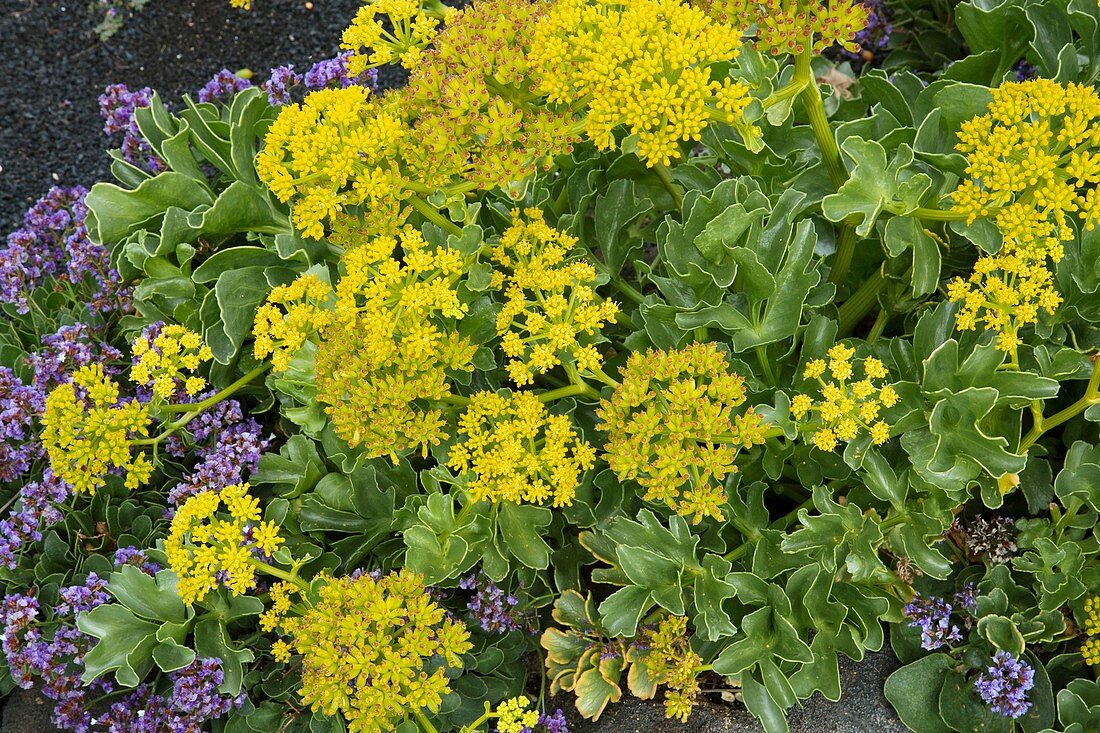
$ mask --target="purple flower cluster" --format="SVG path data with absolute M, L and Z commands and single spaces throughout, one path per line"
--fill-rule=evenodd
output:
M 88 574 L 84 585 L 77 585 L 61 588 L 59 592 L 59 603 L 54 608 L 54 615 L 59 616 L 76 616 L 81 613 L 87 612 L 109 601 L 110 597 L 107 591 L 107 581 L 93 572 Z
M 545 729 L 546 733 L 569 733 L 569 728 L 564 713 L 561 709 L 558 709 L 551 715 L 544 713 L 540 715 L 538 725 Z
M 223 68 L 214 75 L 198 92 L 199 101 L 203 103 L 212 103 L 223 102 L 237 93 L 252 86 L 250 81 L 235 74 L 227 69 Z
M 94 640 L 75 628 L 75 614 L 89 611 L 109 600 L 102 579 L 90 573 L 85 584 L 60 589 L 61 603 L 54 609 L 59 625 L 48 640 L 36 623 L 39 611 L 38 600 L 28 595 L 13 595 L 5 598 L 0 614 L 0 621 L 3 625 L 3 647 L 13 678 L 21 687 L 30 688 L 35 677 L 40 677 L 42 694 L 55 702 L 52 720 L 57 727 L 81 732 L 89 730 L 92 723 L 91 701 L 113 690 L 111 683 L 101 679 L 85 687 L 81 680 L 83 656 L 92 648 Z
M 1038 68 L 1032 64 L 1028 63 L 1026 59 L 1021 59 L 1013 68 L 1016 81 L 1021 82 L 1033 79 L 1038 75 Z
M 67 485 L 47 470 L 43 480 L 25 483 L 21 486 L 19 500 L 9 513 L 7 518 L 0 520 L 0 565 L 9 569 L 15 569 L 18 563 L 20 553 L 25 544 L 42 541 L 42 529 L 57 523 L 64 518 L 57 506 L 68 498 L 69 490 Z
M 934 650 L 946 644 L 957 644 L 963 639 L 958 625 L 951 622 L 952 613 L 969 614 L 976 610 L 976 593 L 973 585 L 969 584 L 961 591 L 955 594 L 951 603 L 945 598 L 930 596 L 925 598 L 917 597 L 903 608 L 903 613 L 909 621 L 910 625 L 921 629 L 921 647 L 927 650 Z M 965 625 L 970 622 L 967 615 Z
M 127 546 L 116 549 L 113 562 L 116 568 L 120 568 L 125 565 L 132 565 L 139 568 L 143 572 L 151 576 L 155 575 L 161 568 L 158 563 L 149 560 L 145 550 L 140 549 L 133 546 Z
M 99 362 L 104 364 L 105 373 L 112 376 L 118 374 L 119 369 L 106 362 L 120 362 L 123 357 L 120 351 L 109 345 L 94 338 L 92 327 L 84 323 L 61 326 L 55 333 L 42 336 L 42 348 L 28 359 L 34 371 L 34 386 L 44 392 L 59 384 L 70 381 L 70 374 L 80 367 Z
M 0 302 L 13 303 L 20 314 L 29 313 L 31 291 L 46 284 L 49 278 L 66 279 L 75 285 L 92 287 L 86 303 L 93 313 L 128 308 L 129 294 L 121 288 L 119 274 L 110 266 L 107 248 L 91 241 L 85 226 L 86 208 L 83 200 L 87 192 L 83 187 L 64 188 L 54 187 L 24 214 L 24 226 L 8 235 L 6 246 L 0 250 Z
M 975 679 L 974 686 L 982 700 L 995 712 L 1005 717 L 1018 718 L 1026 713 L 1031 705 L 1026 693 L 1034 686 L 1034 670 L 1026 661 L 1017 659 L 1003 649 L 992 656 L 992 664 Z
M 188 426 L 196 445 L 195 454 L 199 460 L 192 470 L 169 493 L 169 503 L 177 507 L 191 496 L 206 490 L 218 490 L 241 481 L 244 471 L 252 472 L 257 469 L 260 457 L 269 445 L 269 439 L 262 437 L 260 425 L 254 419 L 245 417 L 239 403 L 234 400 L 226 400 L 196 418 Z M 172 450 L 178 454 L 183 449 L 176 445 Z
M 243 693 L 235 697 L 224 696 L 217 690 L 224 680 L 221 662 L 218 658 L 197 659 L 186 667 L 169 675 L 172 686 L 171 692 L 157 696 L 150 685 L 141 685 L 110 706 L 106 713 L 95 721 L 96 729 L 108 733 L 201 733 L 206 722 L 221 717 L 242 705 L 245 698 Z
M 45 398 L 44 392 L 32 385 L 25 385 L 12 370 L 6 367 L 0 367 L 0 482 L 13 482 L 29 469 L 33 461 L 42 454 L 41 447 L 34 435 L 33 420 L 44 410 Z
M 272 68 L 269 80 L 260 85 L 267 94 L 271 106 L 285 105 L 292 101 L 292 92 L 300 87 L 308 91 L 316 90 L 332 87 L 344 88 L 356 84 L 375 89 L 377 81 L 377 70 L 371 69 L 356 77 L 349 77 L 347 65 L 351 52 L 344 52 L 335 57 L 317 62 L 303 75 L 295 72 L 293 64 Z
M 167 169 L 165 163 L 159 159 L 141 133 L 134 116 L 134 111 L 138 108 L 150 106 L 153 91 L 147 87 L 131 92 L 125 84 L 114 84 L 108 86 L 99 98 L 100 113 L 105 122 L 103 131 L 108 137 L 122 132 L 121 154 L 124 160 L 137 167 L 146 169 L 155 174 Z
M 491 633 L 504 633 L 520 630 L 530 630 L 528 621 L 520 611 L 516 609 L 520 602 L 516 596 L 503 590 L 482 574 L 478 573 L 462 578 L 459 583 L 459 588 L 474 593 L 466 604 L 471 616 L 478 623 L 484 631 Z

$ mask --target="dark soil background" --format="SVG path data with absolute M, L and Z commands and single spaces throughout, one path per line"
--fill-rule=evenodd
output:
M 264 80 L 270 67 L 292 62 L 299 71 L 338 52 L 339 36 L 361 3 L 357 0 L 256 0 L 250 13 L 232 8 L 227 0 L 152 0 L 107 42 L 100 42 L 92 29 L 100 17 L 89 11 L 90 0 L 0 0 L 0 39 L 4 44 L 0 63 L 0 237 L 18 225 L 23 211 L 52 185 L 86 185 L 109 178 L 109 159 L 104 151 L 112 144 L 103 134 L 97 99 L 106 85 L 121 82 L 133 89 L 150 86 L 168 103 L 198 89 L 220 68 L 253 70 L 256 82 Z M 394 70 L 380 72 L 380 82 L 391 84 L 398 80 Z

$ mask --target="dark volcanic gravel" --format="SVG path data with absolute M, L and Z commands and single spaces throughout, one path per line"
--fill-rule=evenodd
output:
M 195 92 L 220 68 L 252 68 L 259 82 L 273 66 L 291 62 L 300 70 L 337 52 L 340 34 L 360 4 L 359 0 L 312 0 L 313 10 L 306 9 L 306 0 L 255 0 L 251 13 L 234 9 L 227 0 L 152 0 L 107 42 L 101 43 L 92 30 L 98 18 L 89 11 L 90 0 L 0 0 L 0 37 L 4 45 L 0 66 L 0 237 L 18 224 L 23 211 L 52 185 L 88 185 L 108 178 L 107 138 L 103 134 L 96 100 L 107 84 L 123 82 L 132 89 L 149 86 L 159 91 L 165 101 L 175 100 L 184 92 Z M 380 81 L 393 83 L 393 71 L 380 73 Z

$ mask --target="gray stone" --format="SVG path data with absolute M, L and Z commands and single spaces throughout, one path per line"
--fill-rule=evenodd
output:
M 50 717 L 52 706 L 48 701 L 43 700 L 35 690 L 16 689 L 9 694 L 4 702 L 2 724 L 0 728 L 0 733 L 57 733 L 58 729 L 51 724 Z
M 906 733 L 907 729 L 899 720 L 882 693 L 885 678 L 898 666 L 897 658 L 888 650 L 880 653 L 870 654 L 858 664 L 841 657 L 840 667 L 843 696 L 839 702 L 832 703 L 816 694 L 790 713 L 790 733 Z M 739 704 L 728 705 L 708 702 L 698 704 L 686 724 L 667 720 L 662 702 L 637 700 L 627 693 L 619 704 L 609 706 L 597 722 L 585 721 L 570 722 L 573 733 L 761 733 L 764 728 Z

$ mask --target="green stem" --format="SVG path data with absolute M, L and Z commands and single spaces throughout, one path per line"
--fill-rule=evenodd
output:
M 930 221 L 964 221 L 970 216 L 966 213 L 950 210 L 933 209 L 924 207 L 918 207 L 907 215 Z
M 450 233 L 460 237 L 462 234 L 462 229 L 442 215 L 439 211 L 418 196 L 412 196 L 408 200 L 415 210 L 425 218 L 439 227 Z
M 271 367 L 271 363 L 265 363 L 256 367 L 221 391 L 199 402 L 187 404 L 167 404 L 158 408 L 161 412 L 176 413 L 202 412 L 230 396 L 248 384 Z
M 1021 442 L 1017 452 L 1024 455 L 1036 441 L 1046 432 L 1071 419 L 1095 404 L 1100 404 L 1100 357 L 1094 357 L 1094 364 L 1092 373 L 1084 395 L 1077 401 L 1051 416 L 1038 419 Z
M 842 338 L 850 334 L 863 318 L 870 312 L 877 302 L 877 297 L 885 282 L 885 278 L 880 269 L 866 280 L 856 292 L 846 301 L 841 305 L 838 312 L 839 318 L 838 338 Z
M 311 585 L 295 573 L 289 572 L 275 566 L 253 558 L 249 560 L 251 565 L 259 571 L 293 584 L 302 590 L 308 592 Z
M 843 224 L 829 277 L 830 282 L 837 284 L 843 283 L 849 272 L 858 240 L 855 228 L 849 224 Z
M 878 314 L 867 337 L 868 343 L 874 343 L 882 334 L 889 320 L 889 313 L 883 308 Z
M 462 728 L 462 733 L 475 733 L 483 723 L 487 722 L 492 717 L 492 709 L 489 703 L 485 701 L 485 709 L 481 716 Z
M 663 164 L 659 163 L 652 168 L 664 187 L 673 199 L 675 207 L 678 211 L 683 209 L 683 192 L 679 185 L 675 183 L 668 167 Z
M 438 729 L 431 722 L 424 714 L 421 708 L 416 708 L 413 713 L 414 716 L 425 733 L 439 733 Z
M 610 279 L 611 284 L 636 305 L 641 305 L 644 301 L 644 295 L 638 290 L 617 276 L 611 276 Z
M 546 403 L 554 401 L 558 399 L 575 396 L 584 396 L 598 400 L 600 397 L 600 393 L 589 385 L 585 383 L 578 384 L 574 383 L 543 393 L 538 397 L 541 402 Z
M 755 351 L 756 355 L 760 363 L 765 376 L 770 386 L 777 387 L 777 382 L 769 359 L 767 355 L 767 350 L 765 346 L 756 346 Z
M 843 164 L 835 136 L 830 128 L 819 89 L 811 68 L 812 52 L 809 48 L 803 53 L 795 57 L 795 75 L 794 80 L 807 82 L 799 94 L 807 113 L 811 127 L 820 150 L 822 158 L 834 187 L 838 189 L 848 180 L 848 174 Z

